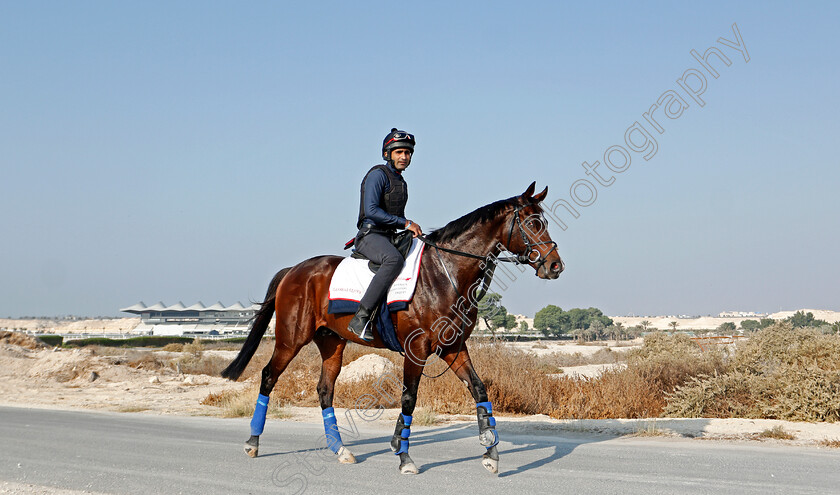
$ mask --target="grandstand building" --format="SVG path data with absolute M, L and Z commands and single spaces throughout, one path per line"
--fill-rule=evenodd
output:
M 133 333 L 140 333 L 149 335 L 186 336 L 202 336 L 246 333 L 259 305 L 255 304 L 247 307 L 238 302 L 230 306 L 225 306 L 218 302 L 210 306 L 206 306 L 201 302 L 186 307 L 181 301 L 171 306 L 167 306 L 160 302 L 148 307 L 143 301 L 119 311 L 135 314 L 141 316 L 141 323 L 133 329 Z

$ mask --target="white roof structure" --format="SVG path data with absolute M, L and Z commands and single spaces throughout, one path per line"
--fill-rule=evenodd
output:
M 122 312 L 142 312 L 142 310 L 147 308 L 147 307 L 145 303 L 141 301 L 141 302 L 120 310 Z
M 235 311 L 258 310 L 260 306 L 259 304 L 253 304 L 246 307 L 240 301 L 230 306 L 224 306 L 220 301 L 210 306 L 206 306 L 200 301 L 187 307 L 180 301 L 174 305 L 166 306 L 163 302 L 159 302 L 151 306 L 147 306 L 143 301 L 119 310 L 123 312 L 138 314 L 145 313 L 171 311 L 175 312 L 198 311 Z

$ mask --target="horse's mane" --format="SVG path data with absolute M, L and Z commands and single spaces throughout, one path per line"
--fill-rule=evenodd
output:
M 506 199 L 497 201 L 479 208 L 474 211 L 448 223 L 443 227 L 436 229 L 426 236 L 429 240 L 436 243 L 443 242 L 450 240 L 465 232 L 468 228 L 477 223 L 484 222 L 494 219 L 498 216 L 501 211 L 516 204 L 517 197 L 513 197 Z

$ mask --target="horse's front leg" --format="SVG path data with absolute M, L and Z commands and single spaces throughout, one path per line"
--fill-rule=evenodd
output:
M 407 353 L 404 362 L 404 388 L 401 400 L 401 413 L 397 421 L 395 431 L 391 441 L 391 449 L 400 457 L 400 464 L 399 469 L 402 474 L 419 474 L 418 469 L 408 454 L 410 430 L 412 415 L 416 405 L 418 389 L 423 367 L 416 358 Z
M 445 353 L 442 357 L 456 374 L 468 387 L 476 403 L 477 419 L 479 430 L 479 443 L 487 449 L 482 458 L 482 465 L 491 473 L 498 474 L 499 456 L 497 446 L 499 442 L 499 438 L 496 428 L 496 422 L 492 412 L 492 405 L 488 397 L 485 386 L 476 373 L 472 365 L 467 349 L 465 345 L 460 351 Z

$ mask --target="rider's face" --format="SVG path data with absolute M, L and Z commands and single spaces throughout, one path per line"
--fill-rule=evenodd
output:
M 399 171 L 405 170 L 410 164 L 412 156 L 412 151 L 407 148 L 399 148 L 391 151 L 391 158 L 394 163 L 394 167 Z

